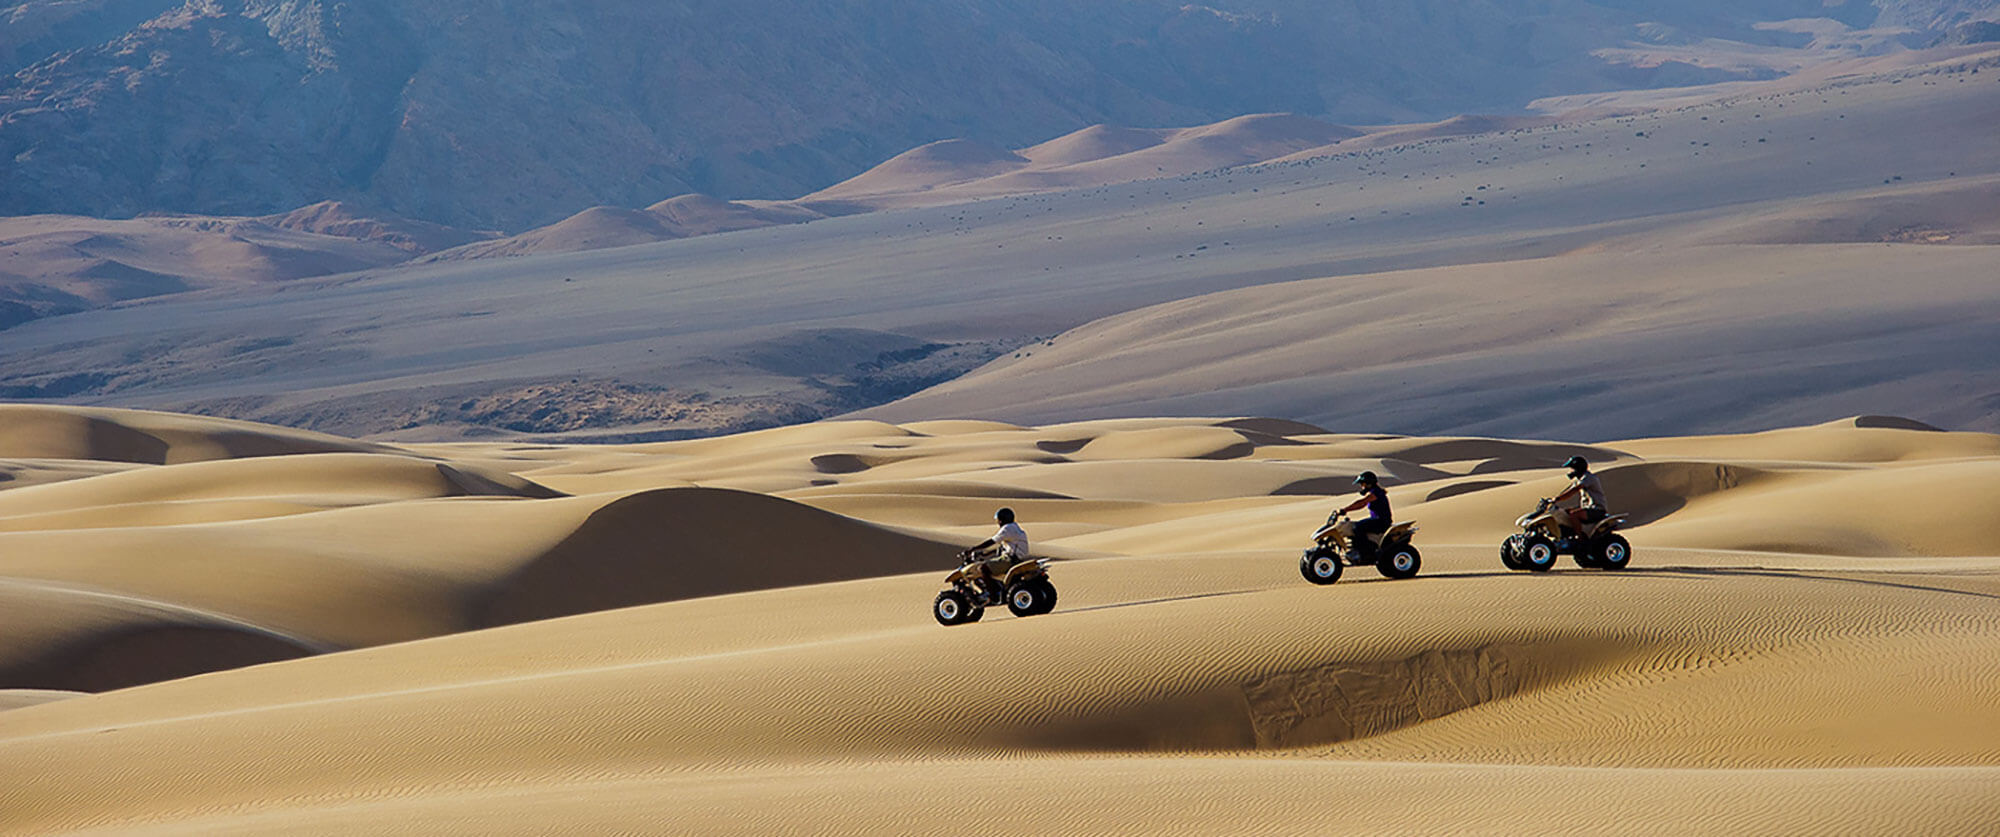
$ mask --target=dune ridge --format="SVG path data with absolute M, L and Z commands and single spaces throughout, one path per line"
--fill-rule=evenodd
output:
M 1983 730 L 1996 694 L 2000 531 L 1983 511 L 2000 501 L 2000 439 L 1877 414 L 1755 434 L 1579 443 L 1358 433 L 1295 421 L 1236 417 L 1097 420 L 1038 426 L 985 421 L 829 422 L 681 442 L 596 446 L 439 442 L 360 451 L 272 453 L 279 430 L 165 414 L 60 409 L 32 414 L 49 427 L 111 423 L 167 444 L 177 460 L 1 492 L 0 564 L 0 778 L 8 788 L 0 830 L 51 834 L 87 830 L 528 833 L 557 828 L 740 830 L 899 830 L 934 814 L 927 792 L 941 779 L 1033 784 L 1038 806 L 976 802 L 1001 832 L 1111 831 L 1156 820 L 1133 805 L 1193 797 L 1212 807 L 1175 808 L 1180 828 L 1304 833 L 1336 828 L 1504 833 L 1563 824 L 1638 832 L 1977 829 L 1999 817 L 2000 746 Z M 1594 462 L 1637 550 L 1630 571 L 1506 572 L 1493 552 L 1518 513 L 1565 484 L 1556 463 L 1574 454 Z M 955 548 L 985 536 L 999 504 L 1017 509 L 1064 595 L 1055 614 L 944 629 L 924 613 Z M 1364 468 L 1382 472 L 1400 517 L 1417 521 L 1425 568 L 1415 581 L 1374 581 L 1362 567 L 1330 589 L 1299 580 L 1296 551 Z M 339 506 L 217 520 L 110 525 L 137 505 L 287 499 L 344 497 Z M 1335 780 L 1408 804 L 1329 807 L 1293 789 Z M 1702 804 L 1631 811 L 1634 782 Z M 1917 516 L 1877 514 L 1884 491 L 1926 496 Z M 67 450 L 116 458 L 130 445 L 85 445 L 70 435 Z M 12 437 L 25 450 L 53 452 L 44 432 Z

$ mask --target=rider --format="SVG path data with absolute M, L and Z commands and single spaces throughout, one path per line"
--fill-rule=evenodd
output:
M 961 554 L 970 564 L 971 574 L 984 587 L 991 589 L 998 579 L 1004 579 L 1007 572 L 1014 564 L 1029 558 L 1029 542 L 1024 530 L 1015 522 L 1015 514 L 1012 509 L 1003 507 L 995 512 L 995 518 L 1001 527 L 993 536 Z M 985 558 L 975 563 L 969 561 L 975 558 Z
M 1567 488 L 1553 499 L 1553 503 L 1566 518 L 1570 527 L 1580 535 L 1584 533 L 1588 525 L 1602 520 L 1606 515 L 1606 499 L 1598 476 L 1590 472 L 1587 460 L 1581 456 L 1572 456 L 1564 464 L 1572 481 Z M 1576 508 L 1560 508 L 1561 504 L 1572 496 L 1580 497 Z
M 1352 522 L 1349 532 L 1349 559 L 1358 559 L 1362 551 L 1361 547 L 1367 536 L 1380 534 L 1387 531 L 1391 524 L 1392 517 L 1390 503 L 1385 490 L 1380 486 L 1377 475 L 1371 471 L 1362 471 L 1353 482 L 1359 487 L 1360 499 L 1341 509 L 1342 513 L 1353 512 L 1365 506 L 1369 511 L 1369 517 L 1365 520 Z

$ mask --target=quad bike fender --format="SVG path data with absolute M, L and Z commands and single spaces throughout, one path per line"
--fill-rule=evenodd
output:
M 1413 522 L 1404 522 L 1395 524 L 1382 535 L 1380 543 L 1384 545 L 1394 542 L 1406 542 L 1410 540 L 1418 529 L 1417 525 Z
M 1039 558 L 1020 562 L 1011 567 L 1006 574 L 1004 580 L 1006 584 L 1012 584 L 1030 578 L 1046 575 L 1047 558 Z

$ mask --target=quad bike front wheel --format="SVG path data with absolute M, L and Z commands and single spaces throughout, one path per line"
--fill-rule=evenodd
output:
M 1528 569 L 1522 559 L 1527 535 L 1517 534 L 1509 537 L 1502 542 L 1500 549 L 1500 558 L 1504 566 L 1511 570 L 1523 570 Z
M 1593 549 L 1594 557 L 1593 563 L 1606 570 L 1623 570 L 1630 566 L 1631 550 L 1629 542 L 1622 535 L 1612 534 Z
M 1536 572 L 1546 572 L 1553 568 L 1558 556 L 1554 543 L 1541 536 L 1531 536 L 1525 541 L 1521 554 L 1521 563 L 1525 569 Z
M 1335 583 L 1340 577 L 1343 569 L 1341 561 L 1332 552 L 1324 550 L 1307 550 L 1300 560 L 1301 573 L 1306 580 L 1317 585 L 1329 585 Z
M 937 595 L 933 605 L 933 615 L 941 625 L 954 626 L 978 621 L 983 615 L 983 607 L 972 602 L 969 597 L 956 590 L 946 590 Z
M 1006 592 L 1006 603 L 1009 610 L 1018 617 L 1041 615 L 1053 608 L 1053 586 L 1036 578 L 1014 584 Z
M 1403 545 L 1396 548 L 1377 562 L 1377 568 L 1381 575 L 1391 579 L 1408 579 L 1417 575 L 1421 566 L 1421 554 L 1414 546 Z

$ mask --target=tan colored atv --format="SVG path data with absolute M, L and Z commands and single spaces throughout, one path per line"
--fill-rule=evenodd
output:
M 1533 510 L 1515 521 L 1523 532 L 1507 538 L 1501 546 L 1500 555 L 1504 565 L 1511 569 L 1544 572 L 1552 569 L 1559 555 L 1571 554 L 1579 567 L 1623 570 L 1629 566 L 1632 551 L 1629 542 L 1615 531 L 1627 522 L 1629 516 L 1624 514 L 1610 515 L 1586 526 L 1585 532 L 1575 533 L 1570 530 L 1567 516 L 1549 499 L 1543 498 Z
M 987 606 L 1003 604 L 1015 615 L 1021 617 L 1040 615 L 1053 611 L 1057 602 L 1057 592 L 1047 575 L 1048 558 L 1032 558 L 1015 561 L 997 586 L 989 579 L 975 580 L 975 567 L 982 559 L 961 552 L 962 566 L 946 577 L 947 589 L 938 594 L 933 603 L 933 615 L 940 624 L 950 626 L 979 621 Z
M 1308 582 L 1321 585 L 1333 584 L 1339 579 L 1344 565 L 1374 565 L 1383 576 L 1393 579 L 1407 579 L 1419 574 L 1422 555 L 1410 542 L 1418 527 L 1412 522 L 1395 523 L 1378 537 L 1363 538 L 1360 544 L 1351 544 L 1353 525 L 1344 512 L 1336 511 L 1314 535 L 1314 545 L 1303 552 L 1300 564 L 1301 573 Z

